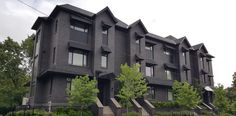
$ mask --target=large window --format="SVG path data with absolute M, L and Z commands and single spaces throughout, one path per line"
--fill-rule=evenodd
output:
M 187 59 L 186 52 L 184 52 L 182 53 L 183 57 L 184 63 L 187 64 Z
M 154 57 L 153 52 L 154 54 L 153 49 L 153 45 L 149 43 L 146 43 L 145 46 L 146 51 L 146 55 L 148 59 L 153 59 Z
M 86 54 L 88 53 L 82 50 L 70 50 L 69 53 L 68 63 L 72 65 L 83 66 L 87 66 L 87 57 L 88 55 Z
M 70 35 L 70 39 L 77 42 L 84 43 L 88 43 L 88 38 L 89 38 L 88 34 L 89 30 L 89 25 L 83 22 L 82 22 L 75 20 L 72 19 L 71 22 L 70 29 L 71 27 Z
M 210 66 L 210 61 L 207 61 L 208 72 L 212 71 L 211 70 L 211 66 L 210 68 L 211 64 Z
M 108 45 L 108 28 L 103 28 L 102 33 L 102 42 L 104 45 Z
M 173 94 L 171 90 L 169 88 L 168 90 L 168 101 L 173 101 Z
M 85 24 L 84 24 L 81 22 L 73 20 L 71 20 L 71 23 L 70 28 L 77 31 L 85 33 L 89 32 L 88 31 L 88 26 Z
M 155 88 L 153 87 L 149 87 L 148 90 L 148 95 L 151 99 L 155 99 Z
M 153 49 L 153 45 L 152 45 L 148 43 L 146 43 L 145 48 L 147 50 L 152 51 Z
M 184 71 L 187 82 L 189 80 L 188 75 L 188 71 L 186 70 Z
M 169 62 L 171 63 L 175 63 L 174 53 L 175 52 L 171 49 L 166 48 L 164 51 L 164 54 L 168 56 L 169 56 Z
M 146 65 L 146 76 L 151 77 L 155 76 L 154 75 L 154 67 L 150 65 Z
M 165 71 L 167 80 L 172 80 L 172 72 L 170 70 L 166 69 Z
M 108 54 L 103 53 L 101 57 L 101 67 L 103 68 L 107 68 L 108 64 Z
M 204 57 L 200 57 L 200 62 L 201 68 L 204 68 Z
M 67 90 L 71 90 L 72 88 L 72 83 L 73 79 L 71 78 L 66 78 L 66 88 Z

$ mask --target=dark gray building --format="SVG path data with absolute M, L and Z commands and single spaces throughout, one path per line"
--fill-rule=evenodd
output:
M 183 82 L 185 81 L 196 86 L 199 85 L 203 91 L 204 102 L 209 103 L 212 101 L 212 95 L 213 77 L 211 60 L 213 57 L 208 52 L 203 44 L 192 46 L 185 36 L 178 39 L 172 36 L 162 37 L 148 32 L 141 20 L 138 20 L 132 24 L 128 25 L 115 17 L 107 7 L 95 14 L 67 4 L 57 6 L 48 17 L 38 17 L 32 28 L 36 30 L 33 72 L 33 78 L 31 84 L 30 101 L 31 105 L 38 106 L 38 105 L 47 106 L 49 101 L 54 105 L 66 105 L 67 99 L 66 88 L 70 88 L 72 79 L 77 75 L 83 75 L 88 74 L 91 78 L 95 77 L 98 81 L 98 87 L 99 91 L 98 98 L 104 106 L 108 105 L 109 100 L 117 94 L 119 85 L 115 79 L 120 72 L 120 65 L 126 63 L 130 65 L 137 63 L 141 64 L 140 70 L 146 78 L 150 87 L 148 91 L 147 99 L 155 99 L 161 101 L 173 100 L 171 89 L 174 80 Z

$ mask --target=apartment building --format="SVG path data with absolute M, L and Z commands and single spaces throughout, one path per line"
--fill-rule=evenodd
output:
M 149 88 L 148 94 L 145 98 L 150 100 L 169 101 L 173 100 L 172 90 L 171 90 L 174 80 L 201 86 L 203 93 L 204 102 L 208 103 L 212 102 L 212 88 L 214 84 L 213 78 L 212 65 L 211 61 L 214 57 L 209 54 L 204 44 L 195 45 L 191 45 L 186 37 L 176 38 L 172 36 L 162 37 L 148 32 L 148 31 L 140 19 L 129 25 L 115 17 L 108 7 L 103 9 L 97 13 L 92 13 L 68 4 L 56 6 L 52 13 L 47 17 L 38 17 L 32 27 L 36 32 L 34 53 L 33 76 L 31 84 L 30 100 L 30 104 L 34 106 L 48 106 L 48 102 L 55 106 L 67 105 L 67 98 L 66 89 L 71 87 L 71 82 L 76 75 L 89 75 L 90 79 L 96 77 L 99 91 L 98 98 L 104 106 L 108 105 L 109 99 L 114 98 L 118 91 L 119 84 L 116 79 L 120 72 L 120 65 L 126 63 L 130 65 L 137 63 L 141 65 L 140 70 L 147 80 Z

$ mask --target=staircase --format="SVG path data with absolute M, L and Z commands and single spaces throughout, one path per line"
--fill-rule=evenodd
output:
M 108 106 L 104 106 L 103 109 L 103 116 L 115 116 L 110 107 Z
M 150 116 L 146 110 L 142 107 L 141 114 L 142 112 L 142 116 Z

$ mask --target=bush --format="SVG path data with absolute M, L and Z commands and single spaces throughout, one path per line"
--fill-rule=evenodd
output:
M 129 112 L 127 113 L 123 113 L 122 116 L 141 116 L 139 113 L 135 112 Z
M 87 110 L 80 111 L 72 108 L 57 108 L 55 112 L 52 113 L 52 116 L 80 116 L 82 113 L 82 116 L 92 116 L 93 115 L 91 111 Z
M 19 110 L 21 111 L 17 111 L 13 113 L 13 116 L 27 116 L 32 116 L 32 112 L 33 114 L 32 110 L 27 110 L 26 109 L 25 114 L 23 110 Z M 34 116 L 46 116 L 50 114 L 46 112 L 47 111 L 37 109 L 35 110 L 34 111 Z M 8 112 L 6 116 L 12 116 L 11 114 L 12 114 L 10 111 L 9 114 Z
M 153 105 L 157 108 L 179 108 L 179 105 L 175 102 L 161 102 L 155 101 L 157 102 L 152 102 Z
M 156 116 L 194 116 L 194 113 L 189 111 L 177 111 L 175 112 L 159 112 L 154 115 Z

